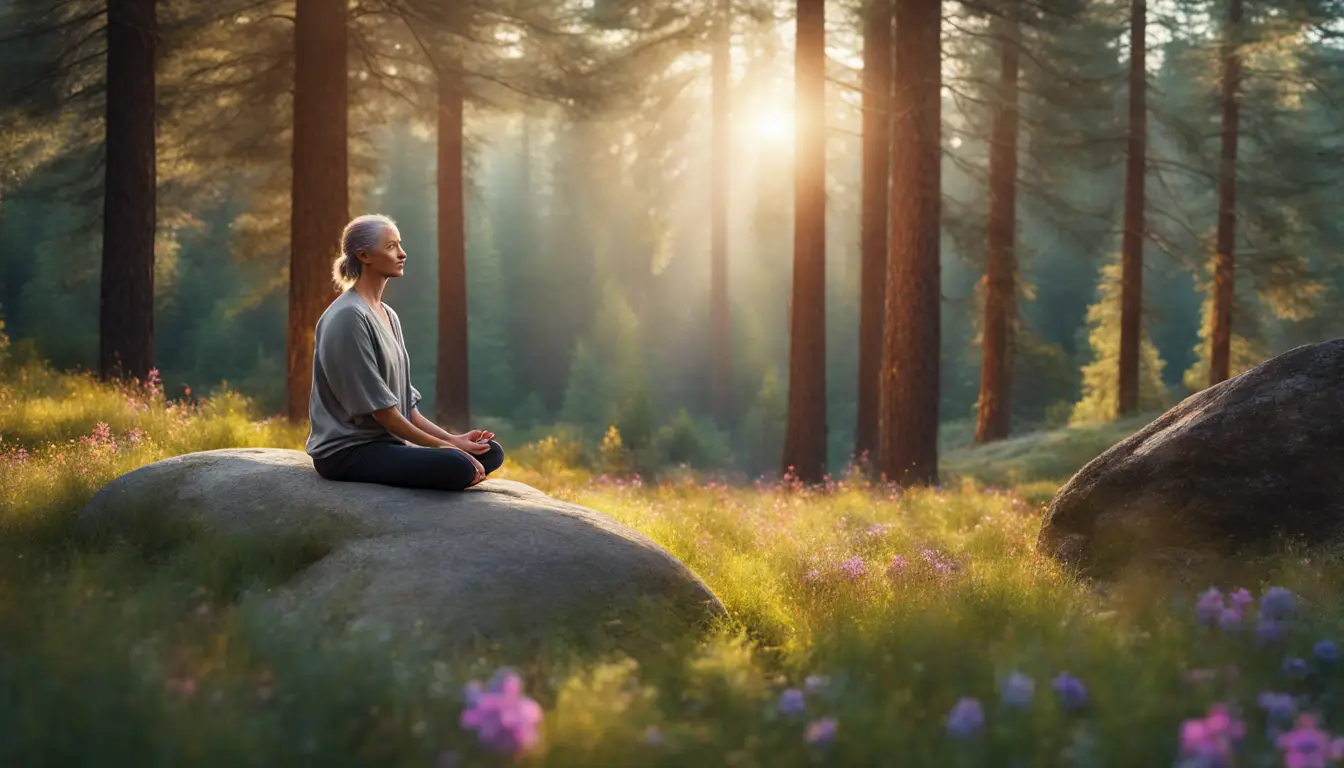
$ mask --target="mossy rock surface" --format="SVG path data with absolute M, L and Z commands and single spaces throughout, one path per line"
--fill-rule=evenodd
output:
M 155 539 L 199 535 L 291 542 L 309 537 L 324 541 L 319 557 L 288 580 L 254 598 L 285 613 L 341 625 L 371 625 L 433 633 L 444 643 L 524 643 L 560 632 L 583 634 L 626 620 L 637 606 L 641 615 L 690 628 L 724 613 L 723 606 L 699 577 L 654 541 L 600 512 L 553 498 L 520 482 L 492 479 L 463 492 L 435 492 L 323 480 L 304 452 L 278 449 L 226 449 L 186 454 L 147 465 L 115 479 L 96 494 L 81 513 L 79 523 L 85 533 L 144 546 Z

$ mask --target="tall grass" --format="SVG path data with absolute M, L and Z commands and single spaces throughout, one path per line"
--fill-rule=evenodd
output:
M 1291 587 L 1298 604 L 1275 640 L 1253 606 L 1225 628 L 1199 625 L 1194 611 L 1208 580 L 1174 584 L 1138 572 L 1102 589 L 1077 580 L 1034 552 L 1041 490 L 1093 456 L 1119 431 L 1046 435 L 950 457 L 947 485 L 900 493 L 845 471 L 819 489 L 786 482 L 735 486 L 690 476 L 654 482 L 591 475 L 573 464 L 574 448 L 559 440 L 512 447 L 504 475 L 607 513 L 659 541 L 706 580 L 730 610 L 728 622 L 697 638 L 649 622 L 638 641 L 572 644 L 565 639 L 525 656 L 506 644 L 450 655 L 425 635 L 384 636 L 375 629 L 328 634 L 255 608 L 246 595 L 283 582 L 325 554 L 328 543 L 312 535 L 244 542 L 189 528 L 134 545 L 79 537 L 69 522 L 96 489 L 128 469 L 177 453 L 233 445 L 301 447 L 302 430 L 260 420 L 234 395 L 191 405 L 165 402 L 154 387 L 118 388 L 31 368 L 0 388 L 0 738 L 0 765 L 472 765 L 505 762 L 460 725 L 466 683 L 512 666 L 544 713 L 540 741 L 516 759 L 544 765 L 1167 765 L 1180 762 L 1180 724 L 1225 701 L 1247 726 L 1237 765 L 1273 765 L 1282 760 L 1275 738 L 1292 723 L 1272 720 L 1256 704 L 1264 691 L 1291 693 L 1294 707 L 1317 713 L 1326 727 L 1344 725 L 1339 668 L 1313 645 L 1340 632 L 1341 558 L 1321 554 L 1242 564 L 1201 578 L 1262 594 L 1272 583 Z M 1015 671 L 1035 681 L 1030 704 L 1002 701 L 1004 681 Z M 1080 680 L 1086 700 L 1077 707 L 1051 687 L 1064 672 Z M 985 724 L 977 729 L 965 703 L 949 732 L 949 714 L 968 696 L 981 704 Z

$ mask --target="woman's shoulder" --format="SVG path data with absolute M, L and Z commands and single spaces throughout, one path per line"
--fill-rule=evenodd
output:
M 345 326 L 362 325 L 367 324 L 372 317 L 371 313 L 356 293 L 352 290 L 343 293 L 328 305 L 319 322 L 323 324 Z

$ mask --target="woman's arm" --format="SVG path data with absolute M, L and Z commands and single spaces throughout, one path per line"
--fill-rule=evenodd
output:
M 438 436 L 422 428 L 403 417 L 396 405 L 388 408 L 381 409 L 373 412 L 372 416 L 391 433 L 397 437 L 413 444 L 425 447 L 457 447 L 454 443 L 447 439 Z M 414 410 L 412 415 L 419 415 Z
M 376 420 L 396 436 L 411 443 L 425 447 L 446 448 L 457 450 L 467 456 L 471 461 L 477 473 L 475 483 L 481 482 L 485 477 L 484 468 L 471 453 L 449 441 L 441 439 L 421 429 L 403 417 L 396 406 L 376 411 L 372 414 Z M 417 420 L 435 426 L 422 416 L 421 416 Z M 413 416 L 419 416 L 418 411 L 413 411 Z M 434 428 L 444 434 L 449 434 L 440 429 Z
M 432 422 L 419 411 L 417 407 L 411 411 L 410 423 L 417 428 L 428 434 L 455 445 L 457 440 L 460 436 L 448 432 Z

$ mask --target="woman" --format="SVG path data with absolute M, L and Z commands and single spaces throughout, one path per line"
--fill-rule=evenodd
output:
M 363 482 L 415 488 L 462 490 L 482 481 L 503 463 L 504 453 L 489 431 L 472 430 L 464 434 L 451 434 L 428 420 L 416 409 L 422 395 L 411 385 L 408 358 L 397 313 L 381 301 L 388 279 L 403 276 L 406 257 L 395 222 L 382 215 L 365 215 L 350 221 L 341 236 L 341 254 L 333 265 L 333 279 L 341 295 L 326 309 L 316 325 L 310 410 L 310 434 L 305 447 L 320 475 L 328 480 Z

